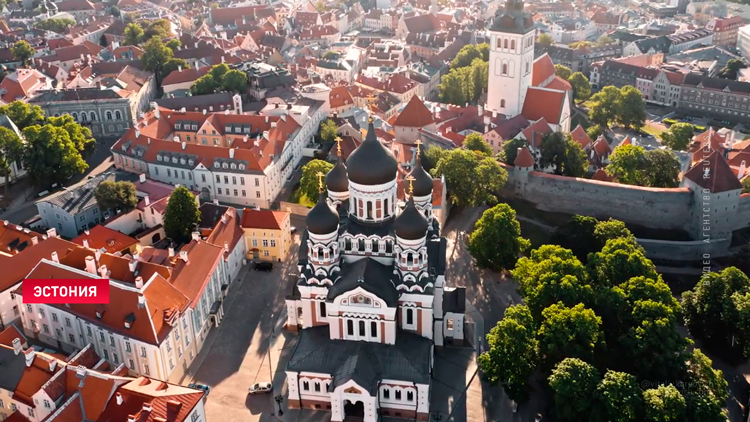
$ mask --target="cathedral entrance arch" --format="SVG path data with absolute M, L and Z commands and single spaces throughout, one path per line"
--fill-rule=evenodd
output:
M 353 403 L 349 400 L 345 400 L 344 404 L 344 408 L 345 418 L 350 419 L 348 418 L 353 418 L 364 419 L 364 403 L 361 401 L 357 401 Z

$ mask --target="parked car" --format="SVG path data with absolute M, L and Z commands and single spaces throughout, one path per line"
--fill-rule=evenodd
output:
M 251 395 L 268 393 L 272 392 L 273 387 L 271 383 L 266 382 L 264 383 L 257 383 L 249 387 L 248 392 Z
M 190 384 L 189 383 L 188 388 L 199 389 L 204 391 L 205 395 L 207 395 L 209 394 L 211 389 L 209 386 L 201 384 Z
M 271 272 L 273 268 L 273 263 L 269 262 L 257 262 L 255 263 L 254 264 L 254 270 L 256 271 L 260 271 Z

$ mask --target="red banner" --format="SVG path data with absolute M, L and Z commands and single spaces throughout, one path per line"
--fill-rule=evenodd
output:
M 110 288 L 108 279 L 27 279 L 23 281 L 22 287 L 23 303 L 34 304 L 108 304 L 110 300 Z

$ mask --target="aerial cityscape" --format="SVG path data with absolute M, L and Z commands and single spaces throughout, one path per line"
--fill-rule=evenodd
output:
M 750 1 L 746 0 L 218 0 L 0 0 L 0 422 L 581 422 L 750 422 Z

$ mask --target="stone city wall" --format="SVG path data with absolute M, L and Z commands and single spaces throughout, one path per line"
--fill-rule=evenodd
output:
M 731 239 L 713 239 L 707 243 L 702 240 L 688 241 L 670 241 L 638 238 L 637 242 L 645 249 L 647 258 L 654 260 L 687 261 L 701 261 L 705 254 L 711 258 L 718 258 L 730 255 L 729 248 L 731 243 Z

